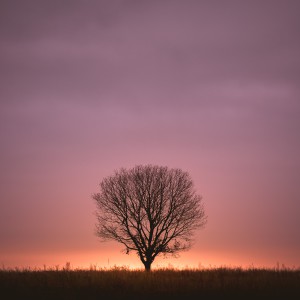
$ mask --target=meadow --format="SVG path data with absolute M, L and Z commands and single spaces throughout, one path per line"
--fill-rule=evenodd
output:
M 115 267 L 111 269 L 104 269 L 90 268 L 89 270 L 71 269 L 69 264 L 62 268 L 26 269 L 9 269 L 1 268 L 0 273 L 0 283 L 1 299 L 131 299 L 259 299 L 300 299 L 300 269 L 261 269 L 251 268 L 247 269 L 237 268 L 191 269 L 178 270 L 174 269 L 162 269 L 145 272 L 141 270 L 130 270 L 124 267 Z

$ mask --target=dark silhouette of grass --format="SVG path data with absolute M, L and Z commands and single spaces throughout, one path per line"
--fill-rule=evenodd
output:
M 69 267 L 61 269 L 32 270 L 28 269 L 18 270 L 0 270 L 0 286 L 1 294 L 7 296 L 1 299 L 131 299 L 231 299 L 300 299 L 300 269 L 252 269 L 244 270 L 240 268 L 220 268 L 205 270 L 183 270 L 169 269 L 154 270 L 149 273 L 139 270 L 131 271 L 125 268 L 115 268 L 108 270 L 96 270 L 92 268 L 88 270 L 73 270 Z

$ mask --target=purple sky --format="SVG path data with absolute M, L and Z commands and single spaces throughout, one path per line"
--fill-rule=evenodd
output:
M 105 266 L 112 264 L 141 266 L 134 254 L 128 256 L 120 253 L 122 247 L 115 243 L 101 244 L 94 235 L 95 205 L 90 195 L 95 193 L 102 178 L 111 174 L 115 169 L 148 163 L 181 168 L 192 176 L 197 190 L 203 197 L 208 218 L 207 226 L 197 234 L 194 247 L 176 260 L 161 260 L 156 264 L 193 265 L 236 265 L 275 266 L 277 262 L 300 267 L 300 54 L 300 1 L 186 1 L 142 1 L 126 0 L 86 1 L 0 0 L 0 168 L 0 264 L 7 266 L 35 266 L 57 264 L 69 261 L 75 265 L 94 264 Z

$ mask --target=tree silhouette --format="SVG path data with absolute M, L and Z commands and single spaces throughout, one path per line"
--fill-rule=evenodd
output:
M 103 180 L 100 184 L 100 192 L 92 195 L 97 205 L 97 214 L 96 234 L 103 240 L 114 240 L 124 245 L 127 254 L 131 251 L 136 252 L 148 272 L 151 268 L 151 264 L 158 254 L 175 254 L 180 251 L 190 248 L 192 235 L 195 229 L 203 227 L 207 223 L 201 197 L 196 194 L 192 181 L 188 173 L 178 169 L 170 169 L 166 167 L 148 165 L 144 166 L 140 165 L 128 170 L 123 168 Z

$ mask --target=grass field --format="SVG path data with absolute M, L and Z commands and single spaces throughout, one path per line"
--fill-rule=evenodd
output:
M 205 270 L 171 270 L 165 269 L 152 271 L 147 273 L 140 270 L 132 271 L 125 268 L 115 268 L 108 270 L 97 270 L 93 269 L 87 270 L 72 270 L 68 266 L 62 269 L 26 270 L 0 270 L 0 283 L 1 299 L 130 299 L 257 299 L 300 299 L 300 269 L 250 269 L 246 270 L 240 269 L 220 268 Z

